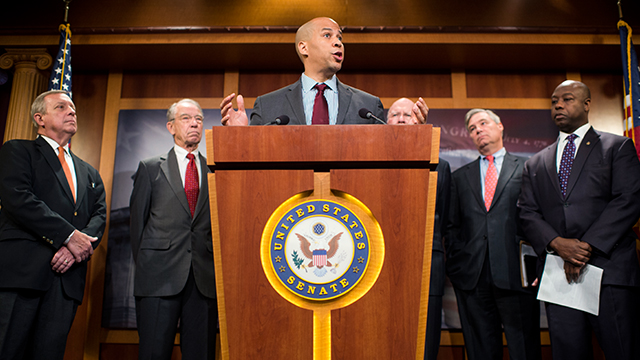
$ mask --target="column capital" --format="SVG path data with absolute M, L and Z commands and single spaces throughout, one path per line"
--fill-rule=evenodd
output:
M 52 58 L 50 54 L 48 54 L 45 48 L 6 48 L 7 53 L 0 56 L 0 68 L 5 69 L 9 69 L 15 65 L 22 63 L 34 63 L 37 68 L 41 70 L 47 70 L 52 64 Z

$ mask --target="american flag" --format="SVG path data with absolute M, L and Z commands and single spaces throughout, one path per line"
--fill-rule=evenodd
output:
M 318 249 L 320 250 L 313 250 L 313 265 L 317 267 L 321 267 L 326 266 L 327 262 L 327 250 L 323 249 Z
M 50 78 L 48 90 L 64 90 L 68 92 L 70 97 L 72 97 L 72 84 L 71 77 L 72 73 L 71 64 L 71 32 L 69 24 L 61 24 L 59 28 L 60 34 L 59 50 L 55 62 Z
M 640 71 L 632 39 L 632 28 L 625 22 L 620 20 L 617 25 L 620 32 L 621 47 L 624 81 L 625 105 L 624 132 L 625 136 L 632 138 L 636 147 L 637 154 L 640 156 Z

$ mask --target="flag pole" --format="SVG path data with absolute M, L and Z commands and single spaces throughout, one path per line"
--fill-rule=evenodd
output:
M 73 0 L 63 0 L 63 1 L 65 4 L 65 8 L 64 23 L 67 24 L 68 24 L 68 19 L 69 7 L 69 3 Z M 619 6 L 619 3 L 618 4 Z

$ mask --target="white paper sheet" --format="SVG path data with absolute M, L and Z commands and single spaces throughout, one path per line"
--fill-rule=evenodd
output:
M 597 316 L 599 312 L 599 301 L 603 269 L 587 264 L 584 269 L 577 282 L 568 283 L 564 271 L 564 260 L 559 256 L 547 254 L 546 261 L 538 293 L 537 299 L 543 301 L 549 302 L 587 312 Z

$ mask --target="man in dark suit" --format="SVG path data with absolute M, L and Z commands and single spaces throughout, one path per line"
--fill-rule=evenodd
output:
M 465 121 L 467 129 L 481 156 L 476 160 L 455 171 L 452 176 L 450 221 L 445 239 L 447 273 L 456 293 L 466 349 L 470 359 L 503 359 L 502 330 L 504 330 L 511 359 L 540 359 L 539 306 L 534 293 L 522 287 L 520 274 L 517 200 L 520 193 L 522 171 L 525 159 L 507 153 L 503 146 L 503 125 L 497 115 L 490 110 L 474 109 L 466 114 Z
M 131 220 L 130 231 L 135 268 L 134 290 L 138 331 L 140 336 L 139 359 L 171 359 L 176 330 L 180 319 L 180 340 L 183 359 L 214 359 L 217 327 L 217 312 L 208 188 L 206 159 L 199 153 L 198 148 L 202 135 L 203 112 L 199 104 L 191 99 L 184 99 L 170 106 L 167 115 L 167 128 L 174 138 L 175 145 L 168 153 L 141 161 L 134 177 L 134 186 L 130 201 Z
M 0 198 L 2 202 L 0 213 L 0 359 L 63 359 L 66 342 L 77 308 L 83 298 L 88 259 L 102 236 L 106 221 L 105 191 L 98 171 L 69 151 L 69 141 L 78 129 L 75 105 L 65 91 L 48 91 L 38 96 L 32 104 L 31 113 L 38 135 L 34 141 L 12 140 L 5 143 L 0 150 Z
M 451 172 L 449 163 L 440 158 L 436 170 L 438 175 L 432 251 L 430 284 L 424 360 L 437 359 L 440 344 L 442 311 L 442 298 L 444 294 L 445 276 L 445 259 L 443 243 L 443 235 L 446 229 L 446 222 L 450 200 Z M 388 110 L 387 123 L 391 125 L 409 125 L 426 123 L 427 106 L 423 99 L 419 98 L 418 103 L 422 103 L 426 112 L 422 111 L 417 105 L 407 98 L 402 98 L 395 101 Z
M 551 99 L 551 115 L 560 131 L 559 140 L 527 161 L 523 175 L 522 193 L 519 202 L 520 214 L 525 232 L 539 257 L 539 272 L 549 251 L 555 253 L 563 259 L 567 283 L 578 281 L 586 263 L 603 269 L 598 316 L 556 304 L 546 303 L 552 349 L 554 359 L 593 359 L 591 340 L 594 333 L 607 359 L 640 359 L 640 330 L 639 303 L 640 270 L 636 253 L 636 237 L 632 228 L 640 216 L 640 165 L 631 139 L 593 130 L 588 121 L 591 100 L 589 88 L 578 81 L 565 81 L 556 88 Z
M 360 109 L 367 109 L 379 119 L 384 119 L 384 110 L 380 99 L 365 92 L 343 84 L 337 79 L 336 74 L 341 68 L 344 57 L 344 46 L 342 42 L 342 32 L 338 24 L 330 18 L 320 17 L 307 22 L 299 28 L 296 34 L 296 50 L 304 66 L 304 73 L 296 83 L 257 98 L 254 104 L 250 123 L 247 117 L 242 96 L 238 95 L 238 111 L 233 110 L 232 101 L 236 94 L 228 95 L 220 105 L 223 125 L 262 125 L 270 123 L 283 115 L 288 116 L 292 125 L 332 124 L 372 124 L 378 122 L 373 118 L 362 118 L 359 114 Z M 418 104 L 422 110 L 422 104 Z

